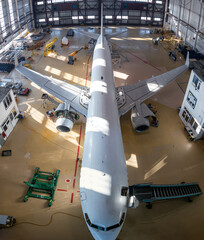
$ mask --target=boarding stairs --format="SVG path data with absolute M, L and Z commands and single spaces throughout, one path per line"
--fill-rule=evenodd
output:
M 145 184 L 140 184 L 129 186 L 129 195 L 130 197 L 135 196 L 138 201 L 148 203 L 152 203 L 153 201 L 160 200 L 164 200 L 180 198 L 188 198 L 190 201 L 190 197 L 195 196 L 202 194 L 202 193 L 201 189 L 197 183 L 182 183 L 180 184 L 163 185 Z

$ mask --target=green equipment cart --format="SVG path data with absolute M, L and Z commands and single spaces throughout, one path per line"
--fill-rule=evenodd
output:
M 54 196 L 57 184 L 60 171 L 61 170 L 57 170 L 56 173 L 44 172 L 42 170 L 41 172 L 39 167 L 36 167 L 34 176 L 33 177 L 30 181 L 26 182 L 23 183 L 26 183 L 29 187 L 29 188 L 25 197 L 24 198 L 24 202 L 26 202 L 30 196 L 31 197 L 45 199 L 49 200 L 48 206 L 50 207 L 51 206 L 54 199 Z M 41 193 L 44 195 L 37 194 L 35 193 Z

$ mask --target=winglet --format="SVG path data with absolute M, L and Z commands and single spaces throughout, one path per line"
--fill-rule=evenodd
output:
M 188 67 L 189 67 L 189 50 L 187 53 L 185 65 Z

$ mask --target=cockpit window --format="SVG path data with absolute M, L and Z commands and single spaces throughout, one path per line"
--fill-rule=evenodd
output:
M 119 224 L 120 224 L 121 226 L 124 221 L 125 217 L 125 213 L 123 213 Z
M 91 221 L 90 220 L 87 213 L 85 213 L 85 217 L 88 224 L 89 225 L 91 225 Z
M 98 226 L 94 224 L 92 224 L 89 218 L 87 213 L 85 213 L 85 217 L 88 224 L 90 226 L 99 230 L 105 231 L 105 228 L 100 226 Z
M 87 213 L 85 213 L 85 218 L 89 226 L 95 228 L 99 230 L 105 231 L 109 231 L 116 228 L 120 227 L 124 221 L 125 217 L 125 213 L 123 213 L 121 219 L 119 223 L 108 227 L 106 228 L 105 228 L 101 226 L 96 225 L 92 223 L 91 222 Z
M 120 225 L 121 224 L 116 224 L 114 225 L 113 225 L 109 227 L 106 228 L 106 231 L 108 231 L 119 227 Z

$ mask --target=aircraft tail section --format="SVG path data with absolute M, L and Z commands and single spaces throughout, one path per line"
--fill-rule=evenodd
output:
M 98 39 L 99 37 L 100 36 L 101 36 L 101 44 L 103 45 L 104 36 L 103 31 L 103 3 L 101 3 L 101 31 L 99 36 L 99 34 L 95 33 L 92 33 L 84 31 L 78 30 L 80 29 L 76 30 L 76 31 L 84 35 L 94 39 Z
M 101 3 L 101 41 L 103 41 L 103 3 Z
M 127 30 L 123 30 L 125 31 L 118 31 L 113 33 L 105 34 L 106 39 L 108 40 L 113 37 L 116 37 L 120 35 L 125 32 L 127 32 Z
M 101 3 L 101 43 L 103 46 L 103 36 L 104 38 L 103 33 L 103 3 Z
M 185 65 L 188 67 L 189 67 L 189 50 L 187 53 Z
M 100 34 L 89 32 L 88 32 L 80 30 L 74 30 L 81 34 L 86 36 L 90 38 L 97 39 L 98 39 L 99 35 Z

